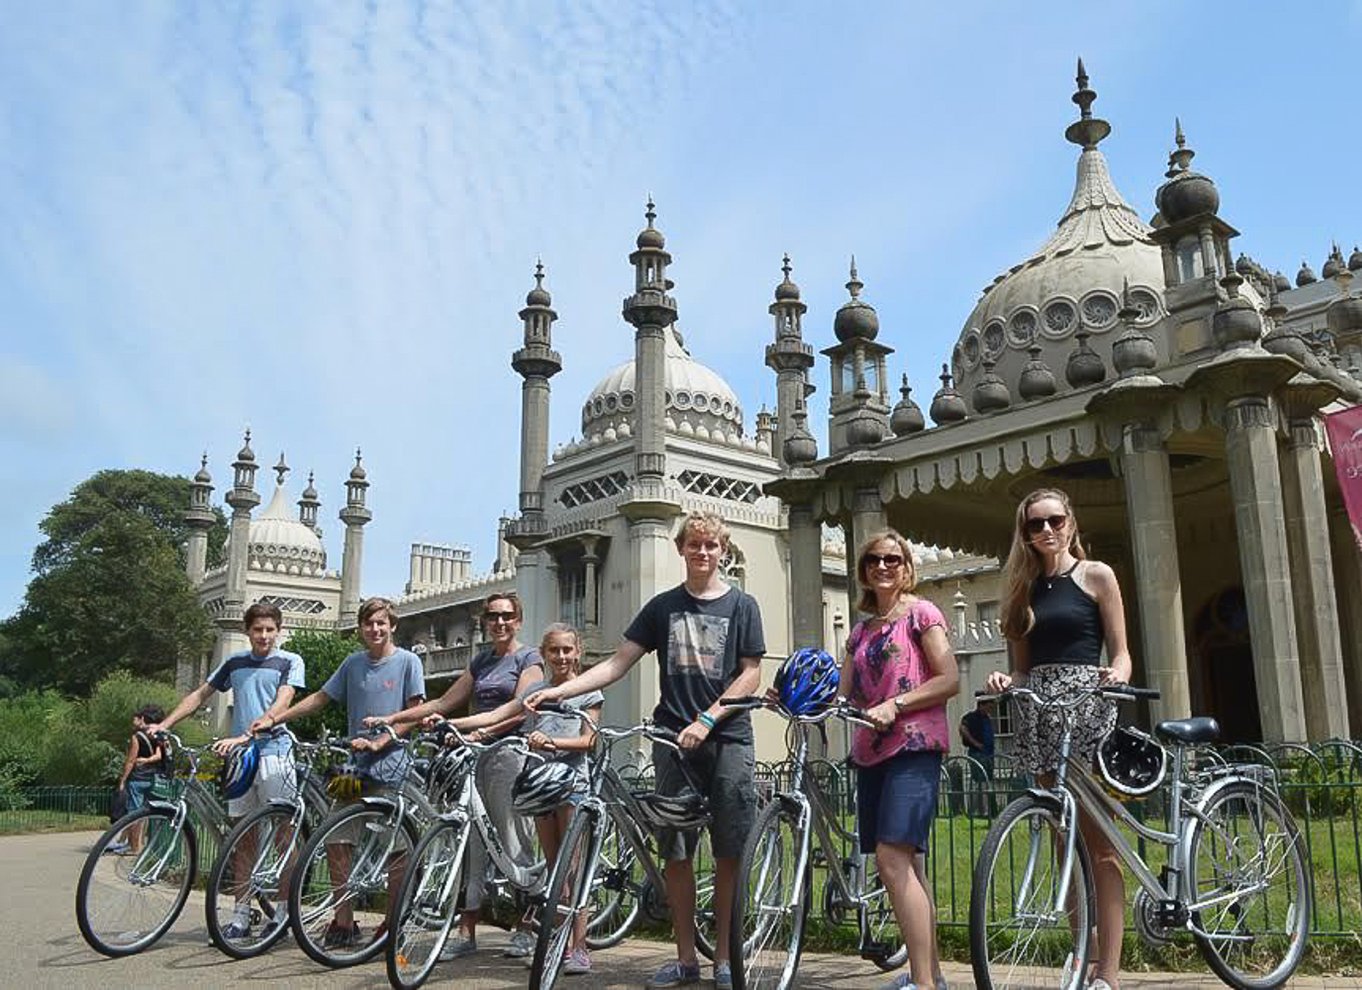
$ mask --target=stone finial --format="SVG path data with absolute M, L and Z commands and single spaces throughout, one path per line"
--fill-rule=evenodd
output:
M 1089 80 L 1081 58 L 1079 58 L 1076 78 L 1077 88 L 1071 100 L 1080 108 L 1080 119 L 1069 125 L 1065 133 L 1066 139 L 1072 143 L 1079 145 L 1085 150 L 1093 150 L 1111 131 L 1109 123 L 1093 116 L 1091 108 L 1097 97 L 1097 93 L 1089 87 Z
M 1011 404 L 1011 395 L 1006 383 L 995 373 L 996 359 L 990 357 L 983 360 L 983 373 L 973 388 L 971 396 L 975 410 L 984 414 L 997 412 L 1007 409 Z
M 1317 277 L 1309 265 L 1307 261 L 1303 260 L 1300 268 L 1296 276 L 1296 286 L 1301 287 L 1318 281 Z
M 1347 270 L 1347 266 L 1337 242 L 1332 242 L 1330 253 L 1323 266 L 1321 273 L 1323 278 L 1327 280 L 1337 276 L 1342 272 Z
M 1227 296 L 1218 306 L 1212 318 L 1213 336 L 1223 351 L 1255 346 L 1262 336 L 1262 319 L 1252 302 L 1240 295 L 1239 290 L 1244 280 L 1236 271 L 1230 271 L 1219 281 Z
M 1031 401 L 1055 395 L 1057 388 L 1057 383 L 1054 374 L 1042 358 L 1043 349 L 1034 339 L 1027 349 L 1031 359 L 1023 367 L 1018 383 L 1018 392 L 1023 401 Z
M 839 341 L 845 342 L 855 339 L 873 340 L 877 336 L 879 329 L 878 315 L 872 306 L 860 299 L 860 294 L 864 286 L 858 276 L 854 254 L 851 258 L 849 281 L 845 284 L 851 298 L 838 309 L 834 319 L 834 331 Z
M 282 450 L 280 456 L 278 463 L 272 468 L 276 473 L 276 481 L 277 485 L 282 486 L 285 482 L 286 475 L 289 473 L 290 469 L 286 462 L 284 453 Z
M 1121 308 L 1118 313 L 1118 318 L 1125 327 L 1124 331 L 1112 344 L 1112 363 L 1119 377 L 1126 378 L 1151 370 L 1157 364 L 1157 351 L 1154 339 L 1136 325 L 1141 312 L 1132 303 L 1128 277 L 1124 283 Z
M 1075 334 L 1076 344 L 1067 361 L 1065 371 L 1065 378 L 1072 388 L 1081 388 L 1099 383 L 1106 379 L 1106 369 L 1101 357 L 1087 344 L 1091 333 L 1081 326 Z
M 206 451 L 204 451 L 201 458 L 201 464 L 193 479 L 195 483 L 204 484 L 211 483 L 212 479 L 210 474 L 207 468 L 208 458 Z
M 1355 245 L 1347 264 L 1349 270 L 1355 272 L 1362 271 L 1362 249 Z
M 965 402 L 953 385 L 953 380 L 948 365 L 943 364 L 940 378 L 942 385 L 933 398 L 929 411 L 931 417 L 936 424 L 941 425 L 962 421 L 968 417 L 968 409 Z
M 808 464 L 817 459 L 817 444 L 807 427 L 807 413 L 801 400 L 791 414 L 792 424 L 790 436 L 783 441 L 783 451 L 785 462 L 791 465 Z
M 795 301 L 800 300 L 800 290 L 797 284 L 793 282 L 791 278 L 792 267 L 789 253 L 784 253 L 782 266 L 783 279 L 777 286 L 774 293 L 776 302 Z
M 901 398 L 891 411 L 890 428 L 895 436 L 903 436 L 923 430 L 925 426 L 925 421 L 921 410 L 911 398 L 911 390 L 906 372 L 902 377 Z

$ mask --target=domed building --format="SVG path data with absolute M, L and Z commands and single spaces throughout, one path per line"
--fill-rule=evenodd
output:
M 353 631 L 357 620 L 363 528 L 372 517 L 366 503 L 369 484 L 359 453 L 346 481 L 347 500 L 339 515 L 346 528 L 342 569 L 329 571 L 318 516 L 321 503 L 312 474 L 298 501 L 296 516 L 290 506 L 285 480 L 290 470 L 282 454 L 274 469 L 277 481 L 270 501 L 259 514 L 252 514 L 261 501 L 255 481 L 258 468 L 249 430 L 233 464 L 233 479 L 225 499 L 230 510 L 230 531 L 224 550 L 225 563 L 207 570 L 207 534 L 214 521 L 211 497 L 213 486 L 206 455 L 191 482 L 191 503 L 184 516 L 192 530 L 187 553 L 187 573 L 218 633 L 209 655 L 184 660 L 177 671 L 177 684 L 185 691 L 203 682 L 209 672 L 230 655 L 251 646 L 241 626 L 241 615 L 249 604 L 263 602 L 278 605 L 284 617 L 284 635 L 303 627 Z M 223 719 L 232 699 L 228 696 L 217 703 L 217 717 Z

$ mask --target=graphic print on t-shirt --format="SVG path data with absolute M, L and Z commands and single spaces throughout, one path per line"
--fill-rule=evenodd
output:
M 668 662 L 671 674 L 721 679 L 723 674 L 723 660 L 730 623 L 729 617 L 687 612 L 674 612 L 669 617 Z

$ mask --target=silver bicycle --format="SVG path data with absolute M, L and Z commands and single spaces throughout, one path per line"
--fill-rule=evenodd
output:
M 1189 748 L 1214 741 L 1219 730 L 1213 718 L 1162 721 L 1145 740 L 1156 760 L 1171 758 L 1171 772 L 1162 786 L 1167 814 L 1164 829 L 1142 823 L 1070 754 L 1075 711 L 1095 695 L 1117 701 L 1158 697 L 1157 691 L 1115 685 L 1078 690 L 1049 699 L 1021 686 L 1004 694 L 1057 715 L 1062 721 L 1061 761 L 1051 784 L 1033 786 L 1005 808 L 987 832 L 974 872 L 969 923 L 973 970 L 979 990 L 1043 986 L 1077 990 L 1085 984 L 1091 955 L 1095 906 L 1091 860 L 1076 821 L 1080 807 L 1107 837 L 1139 889 L 1133 902 L 1137 926 L 1145 936 L 1167 941 L 1180 932 L 1189 933 L 1209 965 L 1226 984 L 1245 990 L 1270 990 L 1286 983 L 1305 953 L 1311 918 L 1311 879 L 1300 831 L 1278 795 L 1274 773 L 1264 766 L 1220 764 L 1197 770 L 1189 759 Z M 1157 876 L 1118 826 L 1166 850 L 1166 864 Z

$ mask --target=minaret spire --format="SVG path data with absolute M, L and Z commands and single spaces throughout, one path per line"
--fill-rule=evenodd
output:
M 801 300 L 799 287 L 791 279 L 792 266 L 788 252 L 782 259 L 783 280 L 775 287 L 775 300 L 767 309 L 774 318 L 774 341 L 766 346 L 764 363 L 776 373 L 777 383 L 776 437 L 772 445 L 773 454 L 785 465 L 785 441 L 794 434 L 794 414 L 814 388 L 808 381 L 808 373 L 815 362 L 811 345 L 805 342 L 802 335 L 802 317 L 808 308 Z
M 655 205 L 650 195 L 645 213 L 647 225 L 636 238 L 636 249 L 628 258 L 635 268 L 635 292 L 624 300 L 622 313 L 625 320 L 635 327 L 635 392 L 636 396 L 635 461 L 636 486 L 640 489 L 660 489 L 665 471 L 664 424 L 665 410 L 665 333 L 676 321 L 677 307 L 674 299 L 666 293 L 674 286 L 666 274 L 672 258 L 665 248 L 665 238 L 655 225 Z
M 527 536 L 544 532 L 541 480 L 547 463 L 550 403 L 550 379 L 562 370 L 561 355 L 552 349 L 552 327 L 557 318 L 550 294 L 544 287 L 545 270 L 541 259 L 536 261 L 535 285 L 526 296 L 525 306 L 518 314 L 522 322 L 523 346 L 512 354 L 511 366 L 523 378 L 521 412 L 519 518 L 514 526 L 516 535 Z

